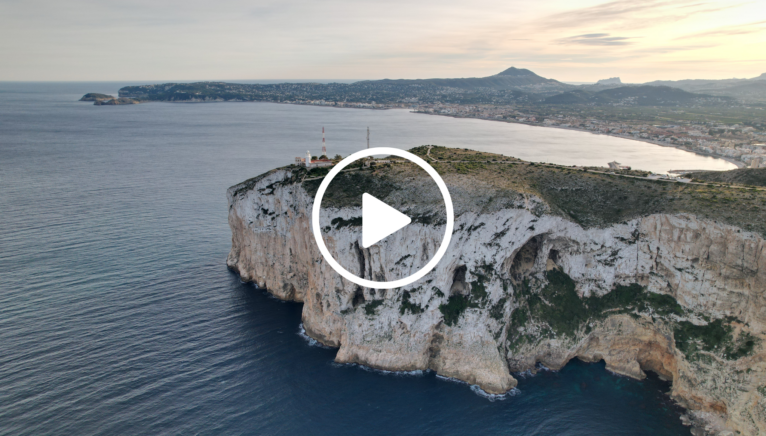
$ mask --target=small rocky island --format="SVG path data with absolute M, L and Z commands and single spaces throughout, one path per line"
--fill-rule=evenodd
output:
M 142 101 L 131 98 L 127 98 L 123 97 L 116 98 L 113 96 L 104 94 L 96 93 L 88 93 L 83 96 L 79 101 L 93 101 L 95 105 L 114 105 L 137 104 Z
M 114 99 L 115 97 L 111 95 L 104 94 L 98 93 L 87 93 L 78 101 L 94 101 L 107 100 Z
M 455 229 L 447 255 L 427 277 L 405 288 L 389 290 L 365 289 L 341 278 L 322 258 L 314 241 L 310 221 L 313 197 L 327 169 L 308 170 L 296 165 L 279 168 L 229 188 L 228 197 L 232 245 L 227 266 L 279 298 L 303 303 L 303 323 L 306 333 L 327 346 L 338 347 L 336 361 L 395 371 L 429 370 L 476 385 L 489 394 L 503 394 L 518 384 L 513 374 L 541 368 L 560 369 L 575 357 L 588 362 L 605 361 L 608 371 L 641 380 L 649 370 L 672 382 L 671 397 L 688 410 L 684 418 L 696 434 L 764 434 L 766 430 L 766 352 L 763 347 L 766 323 L 766 192 L 762 188 L 714 183 L 682 183 L 591 172 L 567 167 L 536 164 L 498 155 L 438 147 L 420 147 L 410 151 L 428 159 L 448 184 L 455 207 Z M 357 265 L 352 273 L 383 281 L 407 276 L 419 268 L 418 260 L 431 258 L 445 230 L 439 215 L 416 220 L 399 232 L 403 235 L 363 250 L 360 243 L 361 208 L 354 190 L 360 186 L 393 206 L 413 192 L 425 198 L 436 192 L 431 181 L 408 162 L 392 159 L 388 164 L 341 173 L 325 195 L 323 225 L 327 246 L 342 265 Z

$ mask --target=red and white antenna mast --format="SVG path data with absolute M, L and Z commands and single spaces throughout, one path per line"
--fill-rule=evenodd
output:
M 327 156 L 327 152 L 325 144 L 325 130 L 323 126 L 322 129 L 322 155 Z

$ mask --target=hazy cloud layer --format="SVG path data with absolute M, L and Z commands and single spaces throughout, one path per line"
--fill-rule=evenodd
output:
M 732 26 L 726 26 L 717 28 L 710 30 L 687 35 L 677 38 L 678 39 L 700 39 L 713 37 L 713 38 L 729 36 L 752 34 L 766 32 L 766 21 L 761 21 L 759 22 L 749 23 Z
M 629 37 L 622 37 L 612 36 L 607 33 L 597 33 L 593 34 L 588 34 L 578 35 L 561 39 L 558 41 L 563 44 L 573 44 L 592 45 L 611 46 L 626 45 L 631 44 Z
M 529 68 L 542 75 L 568 81 L 590 81 L 615 76 L 634 82 L 658 79 L 752 77 L 766 71 L 766 10 L 761 1 L 735 3 L 721 0 L 662 1 L 658 0 L 579 1 L 461 0 L 380 1 L 358 0 L 296 1 L 208 0 L 68 0 L 0 0 L 0 80 L 210 80 L 255 79 L 358 79 L 486 76 L 512 66 Z

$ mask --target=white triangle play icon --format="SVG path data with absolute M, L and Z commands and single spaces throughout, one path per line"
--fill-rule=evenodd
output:
M 362 200 L 362 244 L 365 249 L 409 224 L 412 219 L 369 194 L 364 193 Z

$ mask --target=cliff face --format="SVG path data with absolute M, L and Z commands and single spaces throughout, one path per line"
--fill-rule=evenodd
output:
M 303 321 L 307 333 L 324 344 L 339 347 L 336 360 L 396 371 L 427 369 L 477 385 L 490 394 L 502 394 L 517 385 L 512 372 L 535 371 L 537 362 L 556 370 L 575 357 L 588 361 L 604 360 L 609 371 L 640 379 L 650 370 L 673 382 L 671 395 L 688 409 L 700 432 L 766 434 L 766 354 L 761 346 L 766 318 L 766 245 L 759 235 L 689 214 L 652 214 L 604 226 L 586 228 L 554 212 L 552 206 L 532 193 L 503 189 L 463 174 L 444 173 L 456 208 L 455 229 L 447 254 L 427 277 L 405 288 L 389 290 L 364 289 L 339 277 L 324 261 L 315 244 L 309 221 L 314 192 L 295 167 L 272 171 L 228 190 L 232 248 L 226 263 L 243 277 L 283 299 L 304 302 Z M 360 207 L 336 205 L 322 219 L 327 246 L 342 265 L 356 265 L 355 274 L 384 281 L 409 275 L 434 254 L 443 236 L 443 226 L 415 222 L 369 249 L 361 249 L 359 227 L 330 225 L 336 217 L 348 222 L 361 215 Z

